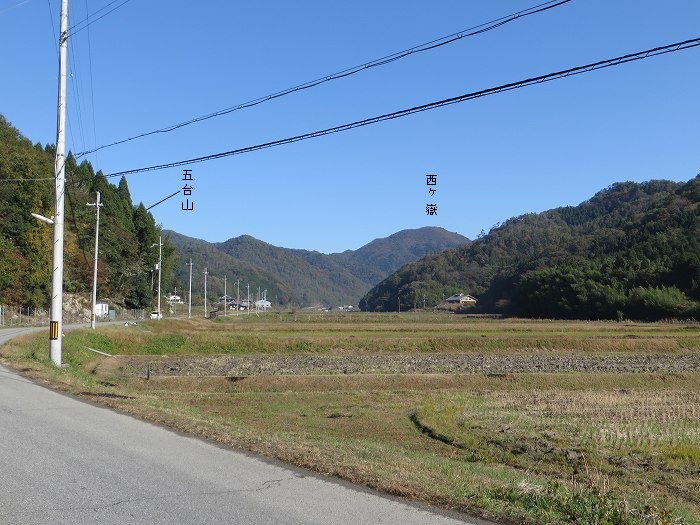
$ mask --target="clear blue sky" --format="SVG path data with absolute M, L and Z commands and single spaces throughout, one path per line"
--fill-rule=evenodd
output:
M 158 224 L 190 236 L 218 242 L 244 233 L 278 246 L 332 252 L 352 249 L 405 228 L 438 226 L 472 237 L 511 216 L 579 203 L 615 181 L 660 179 L 688 180 L 700 172 L 700 47 L 471 101 L 347 132 L 192 166 L 194 211 L 181 211 L 182 194 L 151 209 Z M 69 40 L 71 65 L 68 148 L 76 152 L 254 99 L 536 5 L 538 1 L 415 0 L 335 2 L 312 0 L 292 2 L 167 1 L 132 0 L 88 27 Z M 493 31 L 258 106 L 169 133 L 101 151 L 88 157 L 95 167 L 107 173 L 205 155 L 284 138 L 595 61 L 700 36 L 700 3 L 696 0 L 575 0 L 558 8 L 510 23 Z M 58 33 L 59 0 L 0 0 L 0 112 L 33 142 L 55 143 L 57 55 L 54 33 Z M 128 176 L 133 200 L 149 206 L 181 188 L 181 167 Z M 109 0 L 70 0 L 69 26 L 108 4 Z M 436 194 L 429 197 L 425 174 L 437 174 Z M 437 204 L 437 216 L 425 215 L 427 203 Z

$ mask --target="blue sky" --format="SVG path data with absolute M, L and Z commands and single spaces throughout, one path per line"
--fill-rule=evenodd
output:
M 700 142 L 700 48 L 696 48 L 446 107 L 334 135 L 191 166 L 193 211 L 182 211 L 180 194 L 150 210 L 162 226 L 193 237 L 219 242 L 245 233 L 278 246 L 333 252 L 352 249 L 405 228 L 437 225 L 473 238 L 496 223 L 520 214 L 579 203 L 615 181 L 655 179 L 688 180 L 700 172 L 698 149 Z M 335 2 L 317 0 L 241 2 L 130 1 L 69 39 L 70 60 L 68 148 L 76 152 L 172 124 L 282 90 L 536 5 L 535 1 L 416 0 Z M 559 70 L 700 36 L 700 1 L 574 0 L 553 10 L 521 19 L 494 30 L 337 81 L 169 133 L 106 149 L 87 157 L 96 168 L 108 173 L 195 157 L 276 140 Z M 0 84 L 0 112 L 33 142 L 55 143 L 57 54 L 53 31 L 58 32 L 59 0 L 0 0 L 0 43 L 3 80 Z M 133 200 L 149 206 L 182 188 L 182 167 L 128 176 Z M 109 0 L 70 0 L 69 26 L 108 4 Z M 425 174 L 437 174 L 436 194 L 429 197 Z M 428 203 L 438 205 L 436 216 L 425 215 Z

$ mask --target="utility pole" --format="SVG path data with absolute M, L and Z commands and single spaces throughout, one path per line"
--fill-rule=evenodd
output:
M 250 285 L 248 282 L 247 289 L 247 314 L 250 314 Z
M 159 252 L 158 273 L 159 277 L 158 284 L 158 298 L 157 302 L 158 320 L 162 320 L 161 305 L 161 284 L 162 262 L 162 236 L 159 236 Z
M 98 190 L 97 193 L 96 203 L 87 203 L 87 206 L 94 206 L 96 209 L 96 222 L 95 245 L 94 267 L 93 274 L 92 306 L 91 327 L 95 331 L 96 325 L 96 312 L 97 290 L 97 271 L 98 265 L 99 227 L 100 207 L 102 207 L 100 199 L 100 193 Z
M 238 279 L 237 282 L 237 315 L 239 315 L 240 307 L 240 279 Z
M 206 319 L 207 315 L 207 276 L 208 274 L 207 269 L 205 266 L 204 275 L 204 285 L 205 289 L 204 300 L 204 316 Z
M 66 73 L 68 26 L 68 0 L 62 0 L 60 15 L 59 60 L 56 154 L 54 167 L 55 181 L 55 202 L 53 238 L 52 291 L 50 319 L 49 356 L 51 360 L 55 365 L 60 367 L 62 363 L 63 285 L 64 231 L 65 158 L 66 106 Z
M 189 267 L 190 265 L 189 282 L 189 295 L 188 314 L 188 319 L 191 319 L 192 294 L 192 260 L 190 257 Z
M 227 313 L 227 277 L 225 274 L 224 281 L 224 314 L 226 317 Z

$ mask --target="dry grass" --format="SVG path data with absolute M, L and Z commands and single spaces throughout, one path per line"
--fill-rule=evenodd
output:
M 700 351 L 700 325 L 652 324 L 600 322 L 538 322 L 518 320 L 497 321 L 451 315 L 409 314 L 404 316 L 356 313 L 342 316 L 323 314 L 276 314 L 231 316 L 214 321 L 199 319 L 150 322 L 127 328 L 120 326 L 106 327 L 98 334 L 85 337 L 87 341 L 108 352 L 123 355 L 247 354 L 284 353 L 320 353 L 342 355 L 436 353 L 470 353 L 493 352 L 524 353 L 534 352 L 567 353 L 575 352 L 596 353 L 627 352 L 668 353 Z
M 455 316 L 273 315 L 268 317 L 242 316 L 215 322 L 205 320 L 152 322 L 129 328 L 120 326 L 67 334 L 64 348 L 72 370 L 56 370 L 47 364 L 44 337 L 16 341 L 2 349 L 5 362 L 60 388 L 170 426 L 393 493 L 479 514 L 524 523 L 579 523 L 570 515 L 606 501 L 637 509 L 620 523 L 673 523 L 659 519 L 668 507 L 687 524 L 700 522 L 700 373 L 664 374 L 607 374 L 405 375 L 205 377 L 162 377 L 147 379 L 125 376 L 107 360 L 83 350 L 84 345 L 115 353 L 136 354 L 145 350 L 152 355 L 206 353 L 274 353 L 344 355 L 492 352 L 523 355 L 546 352 L 571 354 L 636 352 L 685 353 L 700 351 L 700 327 L 690 325 L 547 322 L 478 320 Z

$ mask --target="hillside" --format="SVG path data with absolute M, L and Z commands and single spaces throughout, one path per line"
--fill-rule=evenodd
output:
M 379 311 L 395 311 L 399 302 L 407 307 L 422 303 L 425 296 L 428 305 L 434 305 L 444 297 L 459 292 L 475 295 L 479 300 L 478 311 L 533 317 L 604 319 L 628 318 L 637 319 L 658 319 L 676 317 L 700 317 L 700 175 L 686 183 L 652 181 L 640 184 L 629 182 L 614 184 L 578 206 L 560 208 L 537 214 L 524 215 L 508 220 L 468 246 L 432 255 L 405 266 L 372 289 L 361 301 L 361 307 Z
M 356 305 L 362 295 L 375 284 L 407 262 L 416 260 L 427 253 L 470 242 L 466 237 L 438 228 L 422 228 L 401 231 L 385 239 L 377 239 L 355 251 L 350 250 L 337 254 L 325 254 L 314 251 L 276 247 L 247 235 L 233 238 L 221 243 L 211 243 L 169 232 L 169 238 L 177 249 L 181 263 L 176 270 L 176 277 L 181 283 L 186 281 L 185 273 L 189 270 L 184 264 L 192 257 L 195 267 L 201 269 L 206 265 L 212 275 L 212 289 L 217 293 L 223 293 L 223 273 L 231 280 L 240 279 L 242 285 L 250 282 L 257 292 L 258 286 L 268 290 L 268 299 L 277 301 L 280 305 L 292 304 L 306 306 L 318 304 L 332 306 L 344 304 Z M 202 281 L 202 276 L 196 276 L 197 281 Z
M 150 308 L 153 300 L 150 271 L 157 264 L 158 250 L 151 247 L 157 242 L 160 231 L 151 215 L 142 204 L 134 206 L 124 177 L 116 187 L 85 161 L 79 165 L 69 153 L 66 163 L 65 235 L 64 246 L 64 292 L 89 294 L 92 288 L 94 251 L 95 211 L 85 205 L 96 200 L 95 191 L 101 191 L 102 201 L 98 271 L 98 296 L 129 308 Z M 31 218 L 31 211 L 49 217 L 54 215 L 54 186 L 53 182 L 55 147 L 31 143 L 0 114 L 0 304 L 48 309 L 50 295 L 52 244 L 52 228 Z M 164 282 L 168 280 L 174 252 L 168 243 L 163 242 Z
M 422 227 L 424 228 L 402 230 L 387 237 L 374 240 L 356 250 L 348 250 L 341 253 L 331 254 L 331 257 L 348 266 L 354 275 L 373 285 L 379 282 L 394 271 L 406 264 L 429 254 L 439 252 L 449 248 L 469 244 L 470 240 L 463 236 L 438 227 Z
M 162 291 L 185 290 L 189 284 L 189 259 L 194 263 L 193 286 L 196 304 L 202 299 L 204 267 L 208 269 L 208 290 L 212 297 L 223 294 L 226 274 L 229 296 L 239 286 L 242 298 L 250 282 L 252 297 L 267 289 L 267 298 L 281 305 L 355 305 L 367 290 L 404 264 L 429 253 L 469 242 L 463 237 L 436 227 L 402 231 L 385 239 L 377 239 L 357 250 L 328 255 L 312 251 L 278 248 L 246 235 L 220 243 L 209 243 L 170 232 L 163 233 L 143 204 L 134 206 L 125 177 L 115 185 L 85 161 L 79 164 L 69 153 L 66 164 L 64 292 L 88 295 L 92 287 L 95 223 L 94 209 L 84 205 L 95 200 L 97 191 L 101 192 L 102 200 L 98 270 L 98 297 L 128 308 L 153 308 L 157 285 L 151 283 L 158 258 L 157 239 L 163 234 L 163 262 Z M 31 218 L 31 212 L 51 217 L 54 206 L 53 170 L 55 147 L 32 143 L 0 115 L 0 304 L 47 309 L 50 295 L 52 228 Z

